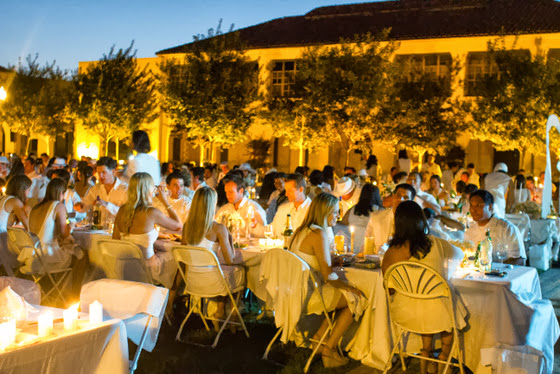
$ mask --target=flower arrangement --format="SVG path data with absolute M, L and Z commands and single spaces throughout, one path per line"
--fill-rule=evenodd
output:
M 387 182 L 382 182 L 382 188 L 380 192 L 381 196 L 381 197 L 385 197 L 393 195 L 395 191 L 396 185 L 393 181 L 389 181 Z
M 216 221 L 221 223 L 225 225 L 228 230 L 233 233 L 237 230 L 243 229 L 245 226 L 245 221 L 237 211 L 229 212 L 226 211 L 221 213 L 216 217 Z
M 520 203 L 516 204 L 513 209 L 514 212 L 521 212 L 526 214 L 530 216 L 531 219 L 536 219 L 540 218 L 541 214 L 541 206 L 535 202 L 533 201 L 526 201 L 528 202 Z

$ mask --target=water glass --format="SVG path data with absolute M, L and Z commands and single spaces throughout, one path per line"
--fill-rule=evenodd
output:
M 271 225 L 266 225 L 264 228 L 264 233 L 265 237 L 269 239 L 273 239 L 273 226 Z
M 507 244 L 497 244 L 496 247 L 496 256 L 500 262 L 502 265 L 503 263 L 503 262 L 508 256 L 508 248 Z

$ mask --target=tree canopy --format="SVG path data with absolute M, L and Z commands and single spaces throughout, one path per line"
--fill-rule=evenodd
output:
M 87 67 L 85 71 L 79 72 L 75 80 L 75 87 L 79 95 L 78 99 L 74 104 L 74 111 L 82 121 L 85 128 L 94 133 L 99 134 L 101 141 L 101 147 L 106 153 L 109 140 L 127 137 L 142 125 L 153 121 L 157 116 L 156 86 L 154 77 L 148 67 L 139 68 L 133 48 L 133 42 L 128 48 L 115 51 L 114 45 L 110 50 L 101 60 Z

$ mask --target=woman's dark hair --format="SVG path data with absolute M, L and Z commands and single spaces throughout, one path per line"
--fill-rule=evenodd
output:
M 93 168 L 90 166 L 84 166 L 84 167 L 80 169 L 80 171 L 83 177 L 86 180 L 91 177 L 93 176 Z
M 463 181 L 461 180 L 456 183 L 456 190 L 457 194 L 463 194 L 467 184 Z
M 67 184 L 63 180 L 58 178 L 53 178 L 49 183 L 46 189 L 45 196 L 41 202 L 34 207 L 34 209 L 39 207 L 47 203 L 54 201 L 59 201 L 60 194 L 65 192 L 67 189 Z
M 358 202 L 354 208 L 354 214 L 358 216 L 369 216 L 369 212 L 373 212 L 373 205 L 377 205 L 380 206 L 381 200 L 379 190 L 376 186 L 368 183 L 364 185 L 361 191 Z
M 260 194 L 259 195 L 259 199 L 263 201 L 268 201 L 272 192 L 276 190 L 274 183 L 274 181 L 278 173 L 276 172 L 269 172 L 264 176 L 263 181 L 261 188 Z
M 441 177 L 439 175 L 435 174 L 433 174 L 430 178 L 430 183 L 432 179 L 436 179 L 441 186 Z
M 20 158 L 18 157 L 13 161 L 11 170 L 6 179 L 9 181 L 12 178 L 17 175 L 25 175 L 25 169 L 23 164 Z
M 378 161 L 376 156 L 374 155 L 370 155 L 367 160 L 366 165 L 366 170 L 370 168 L 370 167 L 374 165 L 378 165 Z
M 407 151 L 405 149 L 398 151 L 398 158 L 401 159 L 408 159 Z
M 474 192 L 478 190 L 478 187 L 474 184 L 468 184 L 465 188 L 464 193 L 470 195 Z
M 295 169 L 294 173 L 302 174 L 303 175 L 305 174 L 305 170 L 303 166 L 299 166 Z
M 162 177 L 166 175 L 167 172 L 169 167 L 169 163 L 167 162 L 163 162 L 161 166 L 161 175 Z M 203 171 L 204 174 L 204 168 L 201 168 Z
M 320 186 L 323 182 L 324 181 L 323 174 L 320 170 L 313 170 L 310 175 L 309 178 L 310 184 L 314 186 Z
M 471 201 L 474 196 L 477 196 L 482 199 L 486 206 L 487 205 L 494 204 L 494 198 L 492 194 L 488 191 L 486 190 L 480 189 L 470 194 L 470 197 Z
M 525 178 L 522 174 L 518 174 L 516 177 L 515 182 L 515 187 L 518 188 L 525 188 L 526 183 L 526 179 Z
M 396 173 L 393 177 L 393 181 L 396 185 L 402 178 L 407 176 L 407 173 L 403 171 L 403 172 Z
M 334 180 L 334 167 L 330 166 L 331 165 L 327 165 L 323 168 L 323 172 L 322 170 L 324 180 L 327 181 Z
M 70 180 L 70 174 L 67 170 L 63 169 L 56 169 L 52 171 L 52 175 L 56 175 L 56 179 L 57 178 L 61 179 L 67 184 L 67 186 Z
M 149 153 L 151 150 L 150 140 L 148 135 L 145 131 L 141 130 L 133 131 L 132 138 L 134 149 L 135 151 L 139 153 Z
M 404 245 L 408 242 L 410 249 L 410 255 L 420 260 L 427 255 L 430 251 L 432 243 L 428 236 L 429 230 L 429 226 L 421 207 L 415 201 L 405 201 L 399 204 L 395 212 L 394 223 L 394 234 L 392 238 L 389 242 L 389 247 L 395 247 Z
M 6 195 L 13 196 L 17 198 L 25 204 L 27 200 L 26 191 L 32 184 L 32 181 L 24 174 L 18 174 L 9 179 L 8 180 L 6 191 Z

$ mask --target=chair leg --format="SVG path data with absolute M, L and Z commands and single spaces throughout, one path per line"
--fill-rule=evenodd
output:
M 229 321 L 230 320 L 233 313 L 233 309 L 232 309 L 225 320 L 220 329 L 211 347 L 212 347 L 213 350 L 216 347 L 220 337 Z
M 236 297 L 235 302 L 236 303 L 232 306 L 232 310 L 234 308 L 237 315 L 238 315 L 240 324 L 245 332 L 247 338 L 249 338 L 250 337 L 247 329 L 240 311 L 238 307 L 238 305 L 241 293 L 239 292 Z
M 189 311 L 187 315 L 182 322 L 178 331 L 176 338 L 177 341 L 181 341 L 180 338 L 180 336 L 184 327 L 184 326 L 192 313 L 193 313 L 193 311 L 192 307 L 189 307 Z
M 270 342 L 267 347 L 262 358 L 264 359 L 268 359 L 268 355 L 272 347 L 272 346 L 276 340 L 280 335 L 283 330 L 283 326 L 278 329 L 278 330 L 271 341 Z
M 315 355 L 322 345 L 323 342 L 331 331 L 333 329 L 329 326 L 321 337 L 321 338 L 316 346 L 313 350 L 312 353 L 307 361 L 306 365 L 304 368 L 304 373 L 307 373 L 314 357 Z

